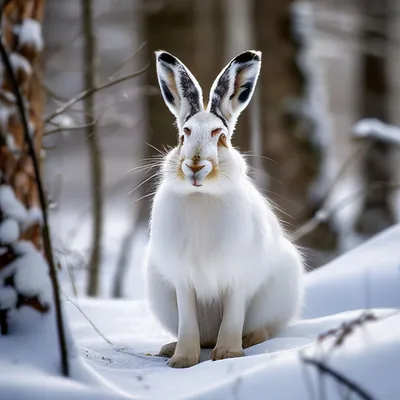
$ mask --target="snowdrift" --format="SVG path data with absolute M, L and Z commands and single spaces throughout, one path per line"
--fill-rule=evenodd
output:
M 202 362 L 197 366 L 183 370 L 175 370 L 166 366 L 166 359 L 154 356 L 162 344 L 173 339 L 163 331 L 150 313 L 145 301 L 118 301 L 77 299 L 78 304 L 103 334 L 105 339 L 98 334 L 72 302 L 66 302 L 65 306 L 76 345 L 73 360 L 75 381 L 57 377 L 57 365 L 49 364 L 46 354 L 54 344 L 45 337 L 29 337 L 23 333 L 25 324 L 29 323 L 32 310 L 22 312 L 15 323 L 19 324 L 18 335 L 0 338 L 0 399 L 106 399 L 127 398 L 172 399 L 325 399 L 364 398 L 359 395 L 350 396 L 349 384 L 368 398 L 387 400 L 400 398 L 400 381 L 398 374 L 400 363 L 400 247 L 400 225 L 390 229 L 356 249 L 308 275 L 306 279 L 306 303 L 302 321 L 295 323 L 275 338 L 246 350 L 246 357 L 213 362 L 209 361 L 210 350 L 202 350 Z M 346 386 L 330 375 L 332 371 L 345 379 Z M 325 367 L 331 370 L 329 374 L 321 371 Z M 91 387 L 81 382 L 91 382 Z M 49 330 L 54 329 L 49 322 Z M 121 390 L 113 390 L 113 385 Z

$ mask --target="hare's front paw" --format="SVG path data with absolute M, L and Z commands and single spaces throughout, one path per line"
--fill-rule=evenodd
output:
M 187 368 L 195 365 L 199 363 L 200 358 L 200 354 L 198 353 L 191 353 L 193 354 L 181 355 L 175 355 L 168 361 L 168 365 L 173 368 Z
M 213 350 L 211 354 L 211 359 L 215 361 L 218 360 L 223 360 L 221 359 L 240 357 L 244 356 L 244 353 L 242 349 L 232 349 L 225 347 L 220 347 L 216 346 Z
M 158 354 L 158 356 L 161 356 L 170 358 L 174 355 L 177 344 L 177 342 L 173 342 L 163 345 Z

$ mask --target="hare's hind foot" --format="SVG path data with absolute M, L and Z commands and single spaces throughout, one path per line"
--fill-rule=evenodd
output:
M 166 357 L 170 358 L 174 355 L 177 344 L 177 342 L 172 342 L 162 346 L 158 354 L 158 356 Z
M 276 330 L 272 328 L 262 328 L 254 331 L 242 337 L 242 345 L 243 349 L 259 344 L 275 336 L 276 334 Z

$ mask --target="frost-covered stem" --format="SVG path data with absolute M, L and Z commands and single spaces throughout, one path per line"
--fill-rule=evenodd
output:
M 89 264 L 89 272 L 87 288 L 87 294 L 90 296 L 97 296 L 99 289 L 99 282 L 101 259 L 101 247 L 103 232 L 103 190 L 102 159 L 100 141 L 96 124 L 86 127 L 91 161 L 91 176 L 93 216 L 92 239 L 92 243 L 91 254 Z M 87 90 L 93 90 L 96 86 L 96 44 L 94 34 L 92 0 L 82 0 L 82 27 L 84 34 L 84 83 Z M 86 125 L 93 124 L 95 117 L 94 112 L 95 102 L 94 92 L 84 99 Z
M 65 335 L 60 296 L 60 292 L 57 277 L 57 273 L 52 250 L 47 211 L 47 205 L 40 173 L 39 164 L 35 151 L 33 142 L 30 135 L 25 107 L 13 69 L 10 62 L 9 56 L 4 46 L 2 37 L 0 37 L 0 51 L 1 57 L 10 80 L 15 97 L 23 128 L 25 141 L 33 164 L 34 174 L 38 190 L 40 203 L 43 215 L 43 230 L 42 228 L 44 249 L 49 267 L 50 277 L 53 289 L 53 293 L 55 306 L 61 357 L 62 371 L 63 375 L 69 376 L 69 367 L 67 347 Z

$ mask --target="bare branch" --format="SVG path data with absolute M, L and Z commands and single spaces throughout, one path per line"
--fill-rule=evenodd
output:
M 94 122 L 86 124 L 71 126 L 64 126 L 58 125 L 58 128 L 55 128 L 44 132 L 43 136 L 48 136 L 65 131 L 77 130 L 86 128 L 91 127 L 95 125 L 97 121 L 94 121 Z
M 337 202 L 334 206 L 329 209 L 326 207 L 321 209 L 316 212 L 313 218 L 312 218 L 300 227 L 292 234 L 292 238 L 296 241 L 307 235 L 313 231 L 322 223 L 327 221 L 337 212 L 344 206 L 351 201 L 356 198 L 364 194 L 374 190 L 378 190 L 384 186 L 390 190 L 396 190 L 400 188 L 400 183 L 388 184 L 384 182 L 376 182 L 375 184 L 370 186 L 370 188 L 366 189 L 362 189 L 344 198 Z
M 317 368 L 320 373 L 325 374 L 330 376 L 342 384 L 347 387 L 355 393 L 357 393 L 362 399 L 367 400 L 373 400 L 373 397 L 357 384 L 345 376 L 329 367 L 324 363 L 318 360 L 306 357 L 302 357 L 302 361 L 306 364 L 312 365 Z
M 129 62 L 147 45 L 147 41 L 145 41 L 135 50 L 133 54 L 119 65 L 119 66 L 109 78 L 111 80 L 114 78 L 118 71 L 119 71 Z
M 149 65 L 146 65 L 145 67 L 135 72 L 109 82 L 107 82 L 86 90 L 77 95 L 61 106 L 55 110 L 55 111 L 45 118 L 44 122 L 48 123 L 52 120 L 57 116 L 63 113 L 73 105 L 80 101 L 81 101 L 96 92 L 105 89 L 123 82 L 134 78 L 144 73 L 147 69 Z

